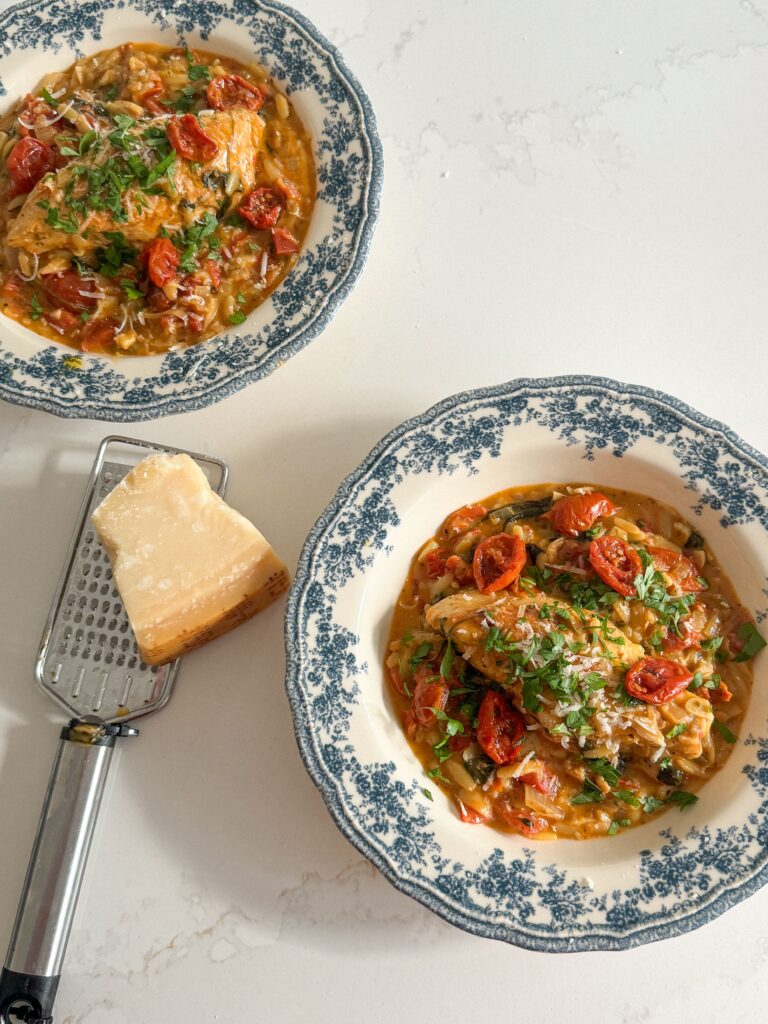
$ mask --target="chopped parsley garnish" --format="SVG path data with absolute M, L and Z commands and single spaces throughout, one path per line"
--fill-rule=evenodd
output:
M 742 643 L 742 648 L 734 657 L 734 661 L 739 662 L 747 660 L 756 655 L 760 650 L 766 646 L 766 642 L 757 630 L 752 622 L 747 622 L 738 627 L 738 636 Z
M 674 792 L 667 798 L 666 803 L 675 803 L 683 810 L 691 806 L 697 802 L 699 798 L 694 794 L 683 790 L 679 790 Z
M 128 281 L 124 280 L 120 282 L 120 283 L 126 297 L 130 300 L 144 299 L 144 293 L 143 293 Z
M 668 755 L 659 761 L 658 765 L 660 770 L 663 770 L 670 767 L 672 764 L 671 758 Z
M 42 313 L 42 306 L 38 296 L 35 292 L 30 299 L 30 316 L 32 320 L 38 320 Z
M 90 313 L 86 311 L 81 311 L 80 316 L 81 320 L 85 323 L 86 322 L 90 319 L 91 314 Z
M 621 780 L 621 774 L 617 768 L 606 758 L 600 758 L 588 759 L 587 763 L 590 771 L 601 776 L 610 786 L 614 786 Z
M 665 737 L 668 739 L 674 739 L 686 730 L 688 726 L 688 722 L 679 722 L 669 730 Z
M 131 264 L 137 255 L 136 250 L 126 242 L 124 234 L 118 231 L 103 232 L 103 237 L 109 241 L 109 246 L 96 251 L 96 257 L 99 263 L 98 268 L 99 273 L 110 278 L 115 277 L 124 265 Z
M 643 798 L 641 802 L 644 812 L 650 814 L 664 806 L 664 802 L 651 795 Z
M 624 789 L 612 789 L 612 795 L 616 798 L 632 807 L 641 807 L 641 800 L 631 791 Z
M 237 325 L 243 323 L 246 319 L 246 314 L 242 310 L 238 310 L 228 315 L 228 322 L 233 325 Z
M 422 795 L 431 801 L 435 801 L 434 800 L 433 796 L 430 790 L 425 787 L 424 786 L 421 790 Z
M 70 234 L 75 234 L 78 230 L 78 224 L 72 216 L 62 217 L 60 211 L 54 207 L 47 208 L 46 224 L 57 230 Z
M 209 211 L 204 214 L 203 220 L 197 222 L 173 239 L 174 243 L 181 251 L 180 269 L 185 272 L 193 272 L 196 268 L 196 258 L 203 241 L 217 229 L 218 222 L 214 214 Z
M 615 819 L 610 825 L 606 833 L 611 836 L 616 835 L 620 828 L 628 828 L 631 824 L 630 819 Z
M 206 65 L 196 63 L 194 54 L 190 51 L 186 51 L 186 56 L 188 63 L 188 74 L 191 81 L 202 80 L 209 81 L 211 77 L 211 69 Z
M 716 636 L 700 642 L 702 650 L 714 652 L 720 648 L 724 639 L 722 636 Z
M 575 805 L 591 803 L 596 803 L 602 801 L 603 795 L 601 791 L 594 782 L 586 777 L 582 791 L 571 798 L 571 804 Z
M 638 599 L 648 608 L 655 611 L 660 623 L 677 632 L 680 619 L 687 614 L 695 600 L 695 594 L 688 594 L 678 597 L 670 596 L 667 591 L 663 575 L 653 568 L 652 564 L 646 564 L 643 573 L 637 576 L 634 582 Z M 637 548 L 638 553 L 645 563 L 649 555 L 641 548 Z
M 46 87 L 41 90 L 43 99 L 47 102 L 49 106 L 55 108 L 59 105 L 59 100 L 51 94 L 51 93 Z
M 418 647 L 411 657 L 409 663 L 412 669 L 416 669 L 419 665 L 427 656 L 431 650 L 431 644 L 428 642 L 422 642 Z
M 452 752 L 448 746 L 449 740 L 454 736 L 464 734 L 464 728 L 463 723 L 458 720 L 450 718 L 445 712 L 437 708 L 433 708 L 432 711 L 436 720 L 443 723 L 445 727 L 445 732 L 441 740 L 440 740 L 431 747 L 439 765 L 452 756 Z
M 737 742 L 738 738 L 725 724 L 717 719 L 713 719 L 713 726 L 726 742 L 730 744 Z
M 182 88 L 178 96 L 167 104 L 170 108 L 179 113 L 187 113 L 191 111 L 194 106 L 198 96 L 196 86 L 189 85 Z

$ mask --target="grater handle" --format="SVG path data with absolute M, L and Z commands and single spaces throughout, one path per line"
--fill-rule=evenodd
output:
M 19 1019 L 40 1024 L 51 1024 L 53 1005 L 81 884 L 117 735 L 136 735 L 136 730 L 125 727 L 79 722 L 75 720 L 63 729 L 52 771 L 0 982 L 0 1024 L 7 1024 L 11 1012 Z

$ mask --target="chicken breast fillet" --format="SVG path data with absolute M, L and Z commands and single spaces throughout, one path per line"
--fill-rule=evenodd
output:
M 247 193 L 255 184 L 264 127 L 264 122 L 258 113 L 239 107 L 218 112 L 202 113 L 199 119 L 204 131 L 217 145 L 216 157 L 206 162 L 193 164 L 177 158 L 165 177 L 158 181 L 153 189 L 142 188 L 136 181 L 122 193 L 118 215 L 111 209 L 87 209 L 75 231 L 63 229 L 50 222 L 49 209 L 60 210 L 66 224 L 67 217 L 67 197 L 87 201 L 89 187 L 87 169 L 101 167 L 116 154 L 111 147 L 100 148 L 93 156 L 89 153 L 41 180 L 30 193 L 8 233 L 7 245 L 39 255 L 59 249 L 65 249 L 81 257 L 102 246 L 104 232 L 120 231 L 129 244 L 142 244 L 156 238 L 162 227 L 172 231 L 198 220 L 209 211 L 216 212 L 234 186 Z M 136 126 L 135 132 L 166 128 L 168 118 L 159 118 Z

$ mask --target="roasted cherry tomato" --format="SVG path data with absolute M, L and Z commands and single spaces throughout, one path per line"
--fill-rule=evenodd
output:
M 636 698 L 650 704 L 665 704 L 686 689 L 693 675 L 682 665 L 667 658 L 642 658 L 627 671 L 624 684 L 627 693 Z
M 237 211 L 258 230 L 266 230 L 272 228 L 276 223 L 282 211 L 283 205 L 283 197 L 274 187 L 259 187 L 246 196 Z
M 180 117 L 173 117 L 168 124 L 167 133 L 170 144 L 177 153 L 185 159 L 198 162 L 208 162 L 214 158 L 218 152 L 218 146 L 212 138 L 206 134 L 197 118 L 192 114 L 187 113 Z
M 203 267 L 204 270 L 207 274 L 213 290 L 219 289 L 221 282 L 221 268 L 218 261 L 209 259 L 204 262 Z
M 448 687 L 442 680 L 434 680 L 432 674 L 425 672 L 417 682 L 414 691 L 414 709 L 418 725 L 429 726 L 435 722 L 434 709 L 444 711 L 449 695 Z
M 101 318 L 87 321 L 81 330 L 79 346 L 82 351 L 91 352 L 103 352 L 112 347 L 117 333 L 118 324 L 116 320 L 109 318 Z
M 448 549 L 442 548 L 436 548 L 429 552 L 424 561 L 424 565 L 428 578 L 432 580 L 438 579 L 446 573 L 446 561 L 449 555 Z
M 221 110 L 237 107 L 244 107 L 253 111 L 258 111 L 263 105 L 266 99 L 265 93 L 260 87 L 250 83 L 239 75 L 215 77 L 209 84 L 207 90 L 208 103 L 212 109 Z
M 160 289 L 177 278 L 180 259 L 178 251 L 171 240 L 160 236 L 147 245 L 143 253 L 143 258 L 146 262 L 149 281 Z
M 478 504 L 464 506 L 447 517 L 441 532 L 447 538 L 455 537 L 464 533 L 475 523 L 487 515 L 487 511 L 485 507 Z
M 157 100 L 157 97 L 164 92 L 164 85 L 159 79 L 154 81 L 151 86 L 137 97 L 138 102 L 144 105 L 149 112 L 156 115 L 160 115 L 168 112 L 168 108 Z
M 482 700 L 478 714 L 477 741 L 489 757 L 496 763 L 502 765 L 512 762 L 519 756 L 519 748 L 526 731 L 523 717 L 517 710 L 513 709 L 503 695 L 493 690 L 488 690 Z
M 56 305 L 63 306 L 75 312 L 89 311 L 96 307 L 98 300 L 95 294 L 96 284 L 91 280 L 83 280 L 77 272 L 72 270 L 67 270 L 41 276 L 41 284 Z
M 599 492 L 569 495 L 557 501 L 549 512 L 544 515 L 549 519 L 554 529 L 559 533 L 575 537 L 580 533 L 590 529 L 598 518 L 614 515 L 619 509 L 605 495 Z
M 45 174 L 55 169 L 58 161 L 58 151 L 52 146 L 35 138 L 29 136 L 22 139 L 14 145 L 9 154 L 6 163 L 7 169 L 18 193 L 29 193 Z
M 624 596 L 636 596 L 635 578 L 642 573 L 642 563 L 637 551 L 624 541 L 614 536 L 602 536 L 590 542 L 589 557 L 592 567 L 603 582 Z
M 518 777 L 519 781 L 532 787 L 551 798 L 557 794 L 559 787 L 559 779 L 555 772 L 553 772 L 545 762 L 536 760 L 532 769 L 522 774 Z
M 694 562 L 683 554 L 667 549 L 655 547 L 648 547 L 649 552 L 658 568 L 669 575 L 673 581 L 683 592 L 690 593 L 697 592 L 705 589 L 700 581 L 700 575 L 699 570 Z
M 514 828 L 526 837 L 532 837 L 549 827 L 549 821 L 526 808 L 515 808 L 507 806 L 502 800 L 496 803 L 496 811 L 505 823 Z
M 479 824 L 484 823 L 486 819 L 478 812 L 473 809 L 466 806 L 461 800 L 457 800 L 457 806 L 460 818 L 462 822 L 472 824 Z
M 480 542 L 475 549 L 472 566 L 477 589 L 484 593 L 498 591 L 508 586 L 518 578 L 526 560 L 526 545 L 520 537 L 501 533 L 489 537 Z
M 42 314 L 44 320 L 58 333 L 63 335 L 70 334 L 81 324 L 81 320 L 71 312 L 64 308 L 58 308 L 52 311 L 47 311 Z
M 284 255 L 294 253 L 298 251 L 299 245 L 298 240 L 288 231 L 282 228 L 274 228 L 272 231 L 272 239 L 274 251 L 276 255 Z

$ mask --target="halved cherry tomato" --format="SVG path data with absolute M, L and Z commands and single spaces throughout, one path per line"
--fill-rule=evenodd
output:
M 689 619 L 684 619 L 679 622 L 679 634 L 667 628 L 665 637 L 662 642 L 663 649 L 666 651 L 678 651 L 700 646 L 703 635 L 701 631 L 694 627 Z
M 457 806 L 460 818 L 462 822 L 472 824 L 480 824 L 485 822 L 485 817 L 473 809 L 466 806 L 461 800 L 457 800 Z
M 7 169 L 18 193 L 30 193 L 44 175 L 56 168 L 59 156 L 58 151 L 52 146 L 35 138 L 29 136 L 22 139 L 14 145 L 10 152 L 6 162 Z
M 452 736 L 448 742 L 448 747 L 452 753 L 459 753 L 465 750 L 473 742 L 472 735 L 466 734 Z
M 487 515 L 487 510 L 484 506 L 477 504 L 464 506 L 447 517 L 441 532 L 447 538 L 455 537 L 464 533 L 477 521 L 483 518 Z
M 137 97 L 137 101 L 145 106 L 150 113 L 157 115 L 167 113 L 169 108 L 164 104 L 159 102 L 156 98 L 164 92 L 164 84 L 158 79 L 153 82 L 151 86 Z
M 72 333 L 81 323 L 80 319 L 68 310 L 64 308 L 59 308 L 49 312 L 47 311 L 42 314 L 45 320 L 54 330 L 63 335 Z
M 569 495 L 557 501 L 549 512 L 544 515 L 549 519 L 554 529 L 559 533 L 575 537 L 580 533 L 590 529 L 598 518 L 614 515 L 619 509 L 605 495 L 599 492 Z
M 720 703 L 727 703 L 732 699 L 733 695 L 725 682 L 721 680 L 717 688 L 712 690 L 705 688 L 703 688 L 704 693 L 709 697 L 710 701 Z
M 448 550 L 444 548 L 439 548 L 431 550 L 424 560 L 424 564 L 427 575 L 429 579 L 434 580 L 438 579 L 446 573 L 446 561 L 449 554 Z
M 272 233 L 273 248 L 276 255 L 284 255 L 297 252 L 299 248 L 298 240 L 288 231 L 282 228 L 273 228 Z
M 219 262 L 215 260 L 206 260 L 203 264 L 203 268 L 207 274 L 213 289 L 218 289 L 221 283 L 221 270 Z
M 424 672 L 421 679 L 417 680 L 414 692 L 414 709 L 418 725 L 428 726 L 434 724 L 435 720 L 434 709 L 444 711 L 449 695 L 448 686 L 440 680 L 434 680 L 432 674 Z
M 699 570 L 693 561 L 683 554 L 667 549 L 650 546 L 648 549 L 659 569 L 668 574 L 682 591 L 688 593 L 698 592 L 705 588 L 701 584 Z
M 527 809 L 509 807 L 502 801 L 498 801 L 495 806 L 497 812 L 504 822 L 514 828 L 526 837 L 533 837 L 545 829 L 549 828 L 549 822 L 544 818 Z
M 282 211 L 283 201 L 281 194 L 275 189 L 271 187 L 259 187 L 247 195 L 237 211 L 258 230 L 266 230 L 272 228 L 276 223 Z
M 609 586 L 624 596 L 636 596 L 635 578 L 642 573 L 642 563 L 637 551 L 624 541 L 619 538 L 611 536 L 602 536 L 590 542 L 589 559 L 597 575 Z
M 79 346 L 82 351 L 91 352 L 103 352 L 113 344 L 119 324 L 113 319 L 101 318 L 87 321 L 83 327 L 81 332 Z
M 201 162 L 208 162 L 216 156 L 219 148 L 216 142 L 206 134 L 197 118 L 192 114 L 187 113 L 180 117 L 173 117 L 168 124 L 167 135 L 172 148 L 186 160 Z
M 473 558 L 473 571 L 477 589 L 484 593 L 494 592 L 505 588 L 517 579 L 526 561 L 526 545 L 520 537 L 502 533 L 488 537 L 477 545 Z
M 533 769 L 522 774 L 518 777 L 520 782 L 529 785 L 544 794 L 550 797 L 554 797 L 557 793 L 560 785 L 558 776 L 549 767 L 544 761 L 535 760 Z
M 457 583 L 461 586 L 467 586 L 474 582 L 474 575 L 471 566 L 459 556 L 455 555 L 451 555 L 446 561 L 446 568 L 454 577 Z
M 207 98 L 211 109 L 222 110 L 234 107 L 244 107 L 253 111 L 258 111 L 263 105 L 266 99 L 265 93 L 260 87 L 250 83 L 239 75 L 215 77 L 209 84 L 207 90 Z
M 147 266 L 148 275 L 150 282 L 159 288 L 177 279 L 180 260 L 179 252 L 169 238 L 159 237 L 148 244 L 143 251 L 142 257 Z
M 520 744 L 525 734 L 525 724 L 522 715 L 510 706 L 504 696 L 493 690 L 488 690 L 482 700 L 478 714 L 477 741 L 489 757 L 496 763 L 502 765 L 512 762 L 519 756 Z
M 658 705 L 667 703 L 686 689 L 693 675 L 683 666 L 676 662 L 663 658 L 643 658 L 629 669 L 626 674 L 624 686 L 628 694 L 647 703 Z
M 41 284 L 55 304 L 63 306 L 75 312 L 90 311 L 96 307 L 98 300 L 94 293 L 96 287 L 94 282 L 83 280 L 77 272 L 72 270 L 64 270 L 41 277 Z

